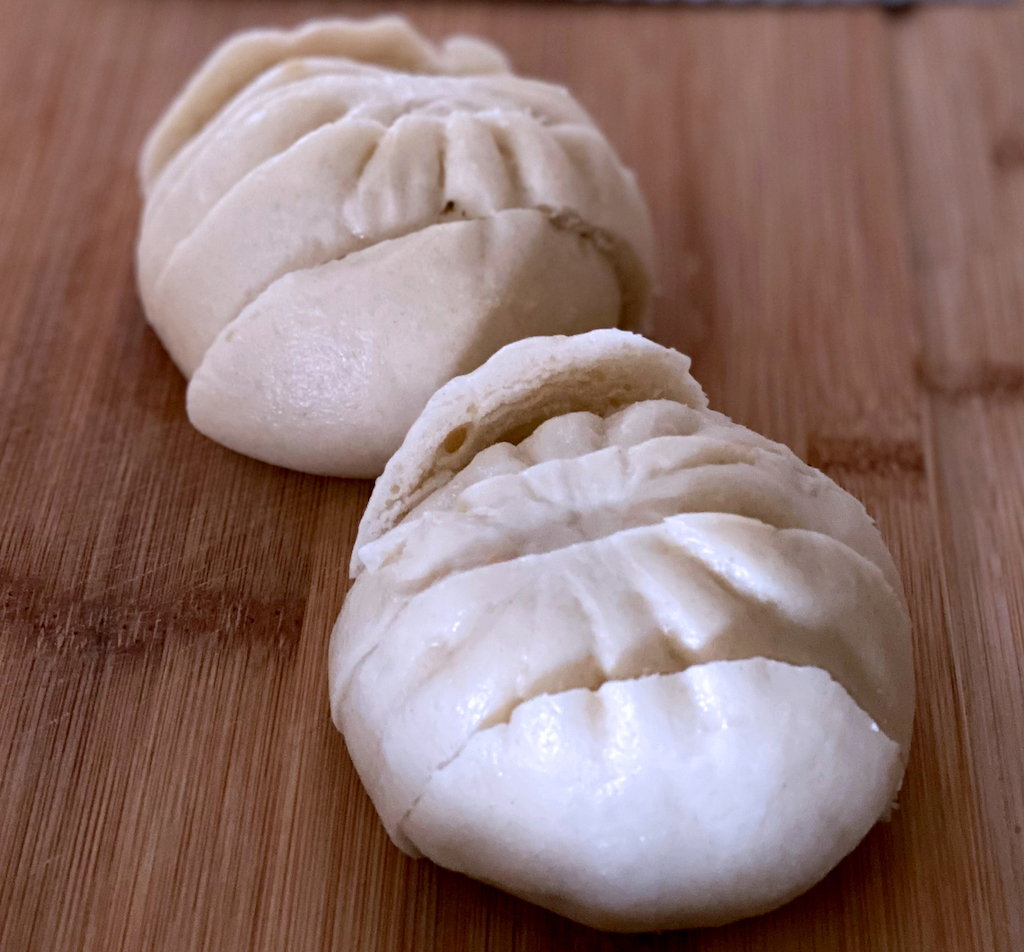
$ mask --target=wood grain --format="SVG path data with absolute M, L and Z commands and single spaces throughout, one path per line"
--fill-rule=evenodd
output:
M 16 950 L 531 950 L 560 949 L 1012 950 L 1024 947 L 1024 661 L 1024 16 L 1018 8 L 917 10 L 898 19 L 874 10 L 732 10 L 458 1 L 395 4 L 431 36 L 476 31 L 506 46 L 517 69 L 570 85 L 638 173 L 654 212 L 662 265 L 657 337 L 689 352 L 715 406 L 793 447 L 860 497 L 876 517 L 900 564 L 914 621 L 918 695 L 914 748 L 899 810 L 816 889 L 774 914 L 719 930 L 626 938 L 599 934 L 398 852 L 387 840 L 327 714 L 326 637 L 346 591 L 345 566 L 369 484 L 306 477 L 241 458 L 201 438 L 184 419 L 184 383 L 142 319 L 132 280 L 132 246 L 139 208 L 133 166 L 144 131 L 210 48 L 232 30 L 255 24 L 289 24 L 339 8 L 305 0 L 0 0 L 0 718 L 0 948 Z M 344 13 L 383 11 L 378 3 L 346 3 Z
M 1024 152 L 1024 14 L 1015 6 L 975 19 L 962 10 L 935 10 L 893 31 L 894 67 L 917 288 L 919 292 L 922 345 L 920 377 L 928 397 L 928 440 L 953 673 L 970 779 L 977 807 L 977 868 L 991 923 L 985 947 L 1018 948 L 1024 940 L 1024 750 L 1020 741 L 1024 716 L 1024 589 L 1021 556 L 1024 546 Z

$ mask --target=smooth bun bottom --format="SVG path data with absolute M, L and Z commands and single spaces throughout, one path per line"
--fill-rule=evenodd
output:
M 538 697 L 516 708 L 508 722 L 478 733 L 451 763 L 436 773 L 401 827 L 429 858 L 587 925 L 613 931 L 643 931 L 717 925 L 773 910 L 811 887 L 852 850 L 893 801 L 903 770 L 899 749 L 824 671 L 760 659 L 708 663 L 684 671 Z

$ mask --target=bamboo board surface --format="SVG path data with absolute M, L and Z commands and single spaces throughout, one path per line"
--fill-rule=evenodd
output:
M 1024 12 L 1019 7 L 918 9 L 897 17 L 874 10 L 730 10 L 486 2 L 316 3 L 305 0 L 0 0 L 0 950 L 540 950 L 553 949 L 1018 950 L 1024 947 Z M 345 565 L 370 484 L 313 478 L 245 460 L 200 437 L 184 418 L 184 382 L 144 323 L 132 280 L 132 246 L 139 208 L 133 166 L 143 134 L 204 55 L 231 30 L 337 12 L 364 15 L 390 8 L 408 13 L 429 36 L 476 31 L 504 45 L 518 70 L 570 85 L 638 174 L 653 209 L 662 262 L 656 338 L 688 352 L 715 408 L 786 443 L 860 497 L 876 517 L 900 564 L 915 625 L 918 701 L 913 753 L 898 810 L 817 888 L 776 913 L 719 930 L 626 938 L 596 933 L 397 851 L 388 841 L 328 719 L 326 638 L 346 592 Z

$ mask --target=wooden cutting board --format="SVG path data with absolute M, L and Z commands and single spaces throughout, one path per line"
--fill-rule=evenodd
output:
M 898 557 L 915 621 L 918 703 L 914 748 L 898 811 L 812 892 L 774 914 L 721 930 L 628 938 L 601 935 L 396 851 L 385 836 L 327 716 L 326 638 L 346 592 L 345 565 L 370 484 L 314 478 L 245 460 L 200 437 L 185 421 L 183 381 L 144 322 L 132 282 L 132 245 L 139 209 L 133 166 L 143 133 L 209 49 L 232 30 L 328 13 L 373 14 L 380 4 L 253 0 L 0 0 L 0 950 L 529 950 L 606 949 L 1011 950 L 1024 948 L 1024 15 L 1020 7 L 916 10 L 898 17 L 875 10 L 730 10 L 486 2 L 398 3 L 429 36 L 476 31 L 506 46 L 519 70 L 570 85 L 638 173 L 654 212 L 662 263 L 657 338 L 689 352 L 715 407 L 791 446 L 864 500 Z

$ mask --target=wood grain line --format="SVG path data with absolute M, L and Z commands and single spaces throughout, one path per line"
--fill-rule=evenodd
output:
M 1024 396 L 1024 366 L 991 362 L 984 362 L 973 366 L 939 365 L 922 360 L 917 363 L 917 376 L 921 387 L 930 394 L 950 399 L 960 399 L 980 397 L 989 397 L 1003 399 L 1014 399 Z

